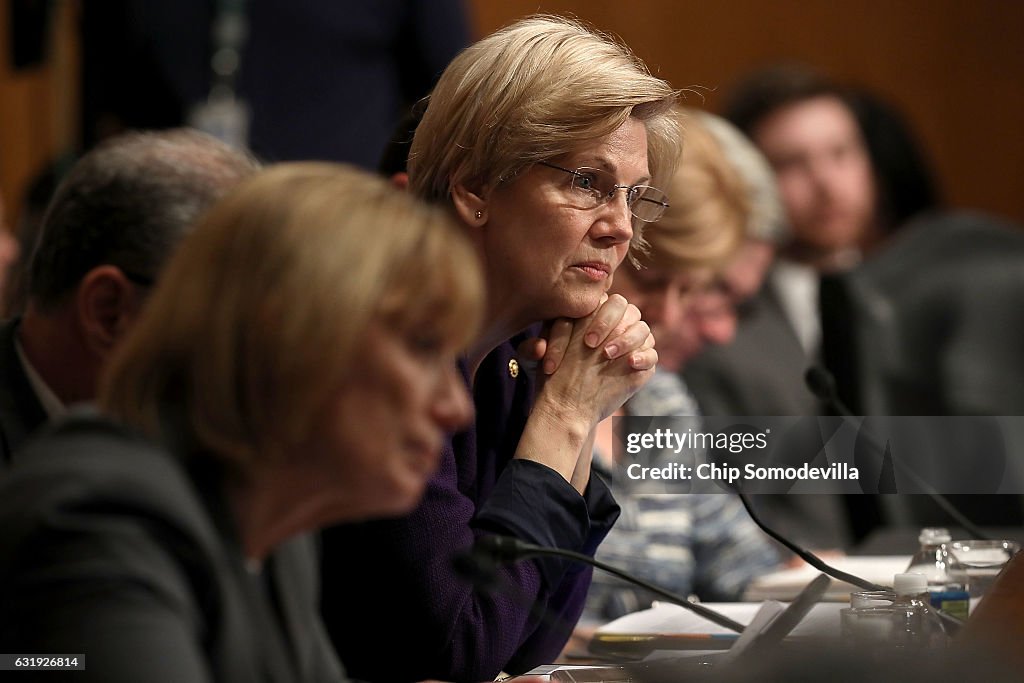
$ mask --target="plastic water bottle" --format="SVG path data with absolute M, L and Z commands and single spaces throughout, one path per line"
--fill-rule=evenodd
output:
M 965 621 L 968 615 L 969 599 L 966 583 L 966 573 L 948 549 L 952 537 L 946 528 L 923 528 L 919 536 L 920 550 L 914 555 L 906 572 L 923 574 L 926 578 L 929 603 L 933 607 Z
M 918 573 L 901 573 L 894 576 L 894 587 L 895 598 L 893 605 L 895 623 L 893 629 L 894 643 L 896 647 L 910 649 L 923 649 L 932 646 L 933 621 L 937 618 L 931 612 L 928 602 L 928 583 L 925 575 Z

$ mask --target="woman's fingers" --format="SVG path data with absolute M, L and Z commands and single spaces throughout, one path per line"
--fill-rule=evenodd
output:
M 654 345 L 654 339 L 653 335 L 648 335 L 648 339 L 644 343 L 639 349 L 630 354 L 629 359 L 629 365 L 634 370 L 648 370 L 656 367 L 658 360 L 658 353 Z
M 532 365 L 534 366 L 542 360 L 547 350 L 547 340 L 543 337 L 531 337 L 521 342 L 516 349 L 520 364 Z
M 543 370 L 545 374 L 553 374 L 560 365 L 571 340 L 575 325 L 583 324 L 583 340 L 586 347 L 593 349 L 602 347 L 606 358 L 614 359 L 639 348 L 651 331 L 641 320 L 641 314 L 637 307 L 629 303 L 620 295 L 614 294 L 603 298 L 602 302 L 590 316 L 581 320 L 559 319 L 551 323 L 547 336 L 547 344 L 544 351 Z
M 642 320 L 638 320 L 626 328 L 605 344 L 603 351 L 605 357 L 612 360 L 635 351 L 639 351 L 647 341 L 649 337 L 653 339 L 650 328 L 647 323 Z
M 574 321 L 566 318 L 561 318 L 551 322 L 544 354 L 542 368 L 544 374 L 551 375 L 560 367 L 572 336 Z
M 616 329 L 624 329 L 623 324 L 624 318 L 631 306 L 621 295 L 612 294 L 598 308 L 587 325 L 584 336 L 584 343 L 590 348 L 597 348 L 606 342 Z M 629 320 L 626 327 L 636 321 Z M 640 312 L 636 311 L 637 320 Z

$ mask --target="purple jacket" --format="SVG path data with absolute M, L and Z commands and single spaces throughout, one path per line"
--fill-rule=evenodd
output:
M 489 592 L 474 587 L 453 573 L 452 558 L 471 547 L 476 537 L 489 532 L 511 535 L 536 544 L 563 548 L 592 555 L 620 512 L 606 486 L 594 475 L 583 497 L 557 472 L 536 462 L 512 459 L 533 402 L 534 385 L 525 371 L 512 378 L 508 365 L 515 353 L 512 341 L 491 352 L 477 373 L 474 397 L 477 414 L 475 427 L 450 439 L 443 450 L 440 469 L 428 486 L 422 505 L 407 518 L 336 527 L 324 534 L 324 618 L 343 664 L 352 677 L 372 681 L 415 681 L 429 678 L 457 681 L 491 680 L 499 671 L 521 672 L 554 659 L 566 642 L 580 614 L 590 582 L 591 570 L 555 560 L 528 560 L 500 570 L 501 587 Z

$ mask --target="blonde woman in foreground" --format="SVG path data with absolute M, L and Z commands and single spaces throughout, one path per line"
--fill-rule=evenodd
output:
M 415 507 L 436 468 L 445 434 L 466 425 L 473 410 L 455 368 L 455 355 L 470 338 L 481 315 L 482 288 L 475 255 L 448 216 L 360 171 L 332 164 L 279 165 L 248 180 L 214 207 L 176 252 L 144 313 L 103 378 L 99 413 L 74 416 L 28 447 L 0 487 L 0 652 L 84 653 L 81 681 L 338 681 L 344 676 L 317 614 L 318 569 L 308 533 L 330 523 L 404 514 Z

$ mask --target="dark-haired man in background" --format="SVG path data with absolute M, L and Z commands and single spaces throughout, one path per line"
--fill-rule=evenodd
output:
M 819 296 L 820 277 L 854 267 L 909 217 L 938 203 L 931 176 L 905 124 L 889 107 L 872 96 L 840 86 L 810 68 L 782 64 L 755 72 L 738 85 L 726 102 L 725 116 L 750 137 L 772 165 L 790 231 L 758 294 L 743 304 L 736 336 L 732 344 L 708 349 L 687 366 L 684 376 L 705 414 L 745 416 L 813 416 L 833 413 L 806 388 L 803 375 L 809 366 L 820 363 L 822 336 Z M 789 511 L 793 516 L 779 525 L 794 531 L 795 540 L 818 547 L 846 546 L 852 539 L 838 500 L 820 496 L 812 516 L 796 504 L 779 507 L 775 521 Z
M 29 267 L 28 302 L 24 315 L 0 325 L 0 460 L 8 464 L 20 443 L 48 419 L 62 414 L 69 405 L 94 398 L 98 376 L 106 359 L 137 316 L 166 259 L 200 214 L 226 191 L 258 168 L 256 161 L 204 134 L 180 128 L 159 133 L 131 133 L 108 140 L 77 162 L 51 201 Z

